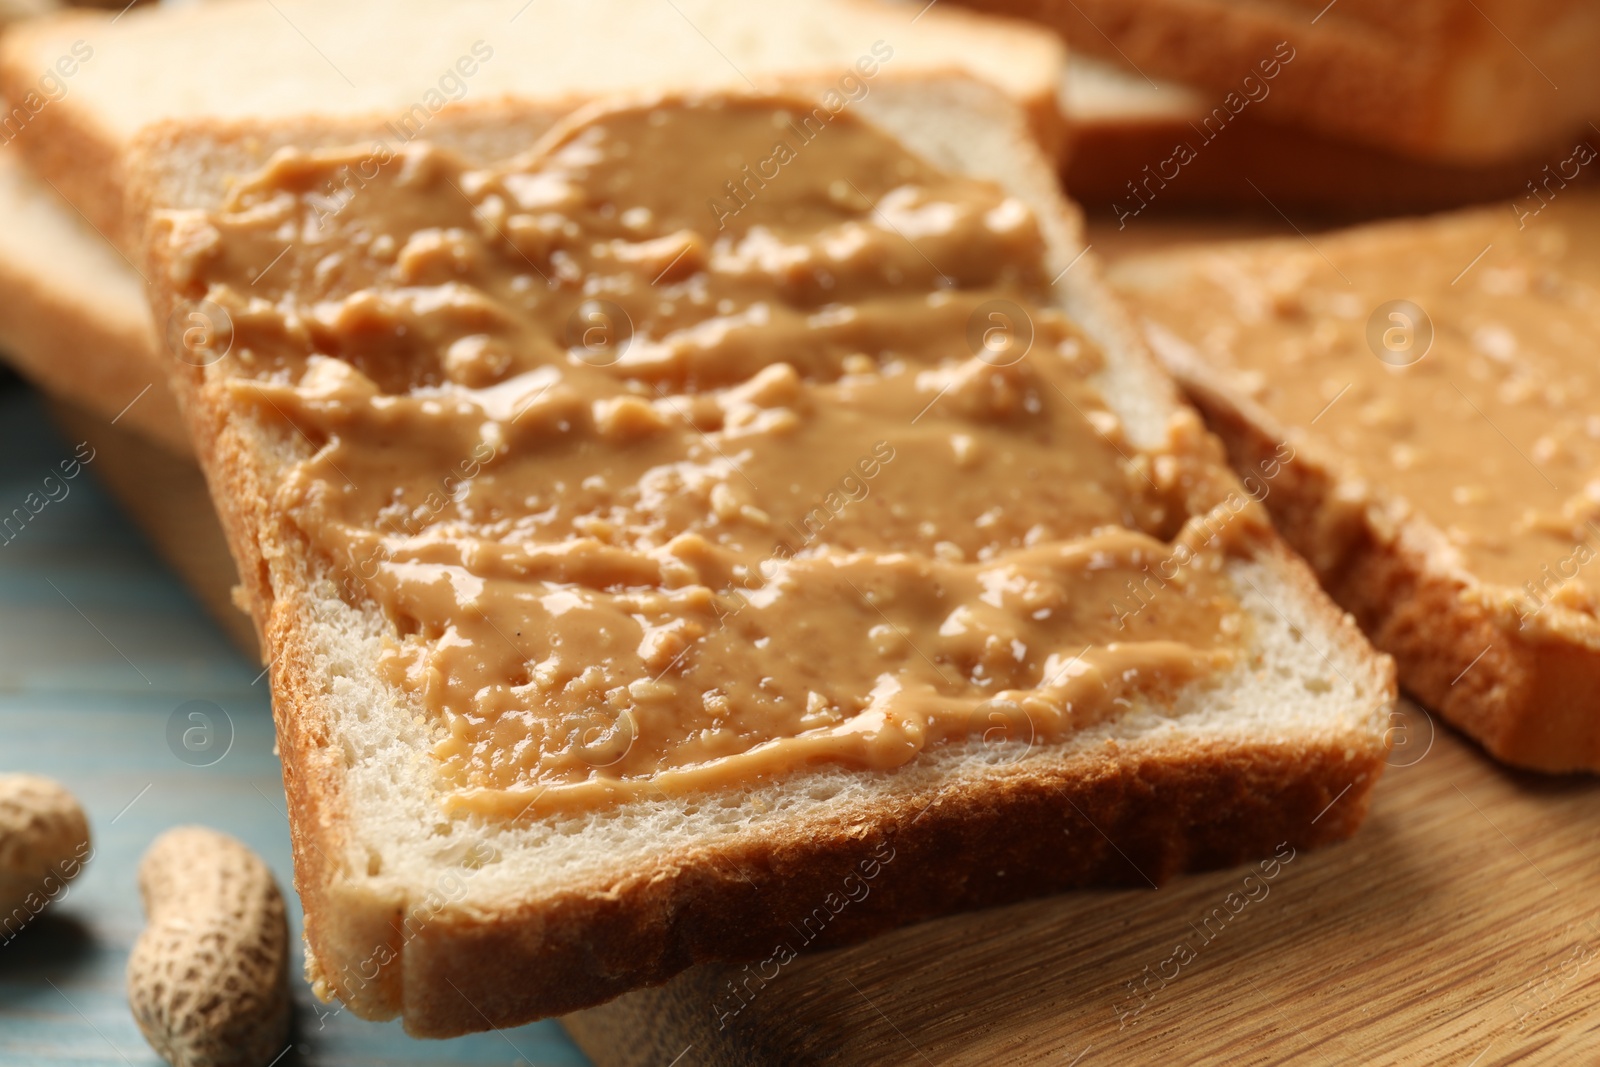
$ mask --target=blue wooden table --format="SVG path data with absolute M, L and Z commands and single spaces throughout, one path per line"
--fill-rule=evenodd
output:
M 264 677 L 229 645 L 86 472 L 69 481 L 44 482 L 76 446 L 53 430 L 37 398 L 19 386 L 0 384 L 0 517 L 25 504 L 30 493 L 49 503 L 0 538 L 0 771 L 26 770 L 54 776 L 76 794 L 89 814 L 95 849 L 92 861 L 67 894 L 0 951 L 0 1064 L 159 1065 L 129 1014 L 122 981 L 128 951 L 143 924 L 135 868 L 148 843 L 170 825 L 203 823 L 240 837 L 267 859 L 289 899 L 292 941 L 299 946 L 300 910 L 291 888 L 290 841 Z M 294 1044 L 277 1064 L 532 1064 L 562 1067 L 587 1063 L 554 1021 L 442 1042 L 411 1040 L 396 1023 L 372 1024 L 315 1001 L 299 975 L 299 948 L 291 963 L 297 1008 Z M 193 700 L 216 706 L 220 759 L 179 758 L 167 735 L 175 710 Z

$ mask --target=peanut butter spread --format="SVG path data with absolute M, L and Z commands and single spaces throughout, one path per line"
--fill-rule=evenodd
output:
M 952 738 L 1046 743 L 1215 675 L 1237 660 L 1247 622 L 1221 566 L 1260 522 L 1190 414 L 1177 415 L 1163 449 L 1137 449 L 1093 383 L 1104 357 L 1074 324 L 1052 308 L 1044 242 L 1031 210 L 992 183 L 944 174 L 865 121 L 786 98 L 707 98 L 589 110 L 508 165 L 477 171 L 425 146 L 377 162 L 367 150 L 281 154 L 187 236 L 195 288 L 232 321 L 224 369 L 231 402 L 277 430 L 292 454 L 268 491 L 350 603 L 377 607 L 385 624 L 378 670 L 427 722 L 449 808 L 497 814 L 590 807 L 631 794 L 724 788 L 826 764 L 889 770 Z
M 1298 240 L 1204 254 L 1195 272 L 1145 286 L 1134 271 L 1126 290 L 1146 316 L 1195 346 L 1287 425 L 1311 433 L 1367 484 L 1391 490 L 1445 533 L 1459 564 L 1480 578 L 1515 591 L 1524 619 L 1552 602 L 1594 616 L 1600 584 L 1590 565 L 1600 551 L 1600 201 L 1570 190 L 1539 214 L 1523 218 L 1503 208 L 1371 231 L 1314 237 L 1315 249 Z

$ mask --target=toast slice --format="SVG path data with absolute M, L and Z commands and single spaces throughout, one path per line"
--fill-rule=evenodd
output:
M 0 208 L 9 222 L 0 229 L 0 299 L 7 311 L 0 319 L 0 350 L 15 369 L 53 396 L 73 399 L 107 422 L 114 419 L 180 455 L 193 454 L 150 327 L 150 314 L 139 273 L 64 201 L 30 174 L 15 149 L 0 150 Z
M 201 474 L 191 451 L 179 453 L 151 440 L 131 424 L 131 416 L 113 426 L 101 415 L 52 397 L 47 400 L 52 422 L 74 441 L 87 441 L 95 451 L 94 476 L 134 523 L 157 555 L 181 581 L 241 654 L 249 661 L 265 665 L 253 621 L 233 600 L 239 577 Z M 177 426 L 188 449 L 187 432 L 180 420 Z
M 1212 106 L 1203 91 L 1170 81 L 1149 80 L 1119 64 L 1094 56 L 1074 55 L 1067 76 L 1069 144 L 1063 176 L 1068 192 L 1093 217 L 1122 218 L 1124 227 L 1156 214 L 1190 211 L 1198 207 L 1247 209 L 1276 218 L 1275 209 L 1355 222 L 1387 215 L 1433 211 L 1526 194 L 1528 182 L 1562 166 L 1576 145 L 1566 141 L 1555 152 L 1472 166 L 1425 161 L 1244 113 L 1211 138 L 1206 122 Z M 1172 166 L 1180 145 L 1191 149 L 1180 168 Z M 1598 140 L 1587 127 L 1577 137 L 1592 146 Z
M 1213 127 L 1224 127 L 1244 113 L 1413 159 L 1466 166 L 1542 158 L 1588 132 L 1587 123 L 1600 117 L 1600 69 L 1588 59 L 1600 46 L 1600 8 L 1583 0 L 1429 0 L 1401 5 L 1374 0 L 1259 0 L 1250 3 L 1183 0 L 961 0 L 969 7 L 1036 20 L 1061 32 L 1075 50 L 1130 66 L 1149 77 L 1200 89 Z
M 3 136 L 98 227 L 121 245 L 137 237 L 137 226 L 126 228 L 121 181 L 125 150 L 139 130 L 162 120 L 258 121 L 265 127 L 310 114 L 354 132 L 390 123 L 410 135 L 450 140 L 431 126 L 462 106 L 512 99 L 545 101 L 557 115 L 599 93 L 671 87 L 713 89 L 745 86 L 750 78 L 828 71 L 832 80 L 857 80 L 856 65 L 881 40 L 890 54 L 881 71 L 886 75 L 952 68 L 992 81 L 1022 102 L 1039 137 L 1058 145 L 1065 48 L 1041 28 L 949 9 L 871 0 L 783 0 L 758 6 L 693 0 L 647 5 L 547 0 L 464 0 L 443 10 L 427 0 L 365 0 L 331 5 L 314 0 L 234 0 L 224 3 L 106 13 L 77 11 L 17 26 L 0 41 L 0 95 L 12 102 Z M 39 79 L 65 57 L 71 70 L 60 91 L 42 91 Z
M 406 640 L 438 653 L 441 620 L 415 604 L 397 614 L 377 585 L 357 583 L 315 543 L 303 504 L 344 500 L 343 488 L 294 495 L 321 456 L 348 470 L 357 495 L 370 474 L 315 424 L 320 401 L 257 364 L 256 312 L 303 303 L 329 248 L 289 249 L 270 274 L 248 270 L 253 303 L 212 282 L 253 256 L 220 234 L 248 217 L 255 194 L 225 204 L 221 193 L 302 175 L 312 188 L 348 155 L 288 155 L 247 183 L 215 166 L 253 133 L 204 125 L 153 132 L 135 153 L 134 179 L 153 211 L 147 254 L 157 316 L 230 313 L 205 360 L 177 352 L 174 380 L 268 653 L 308 944 L 308 970 L 319 988 L 371 1019 L 401 1015 L 411 1033 L 440 1036 L 578 1010 L 709 960 L 760 960 L 783 948 L 842 944 L 931 916 L 1091 884 L 1153 884 L 1178 872 L 1341 839 L 1357 828 L 1384 762 L 1393 669 L 1319 591 L 1309 570 L 1279 543 L 1104 289 L 1021 111 L 989 86 L 954 77 L 882 85 L 836 119 L 824 136 L 891 140 L 935 168 L 995 183 L 1030 209 L 1044 239 L 1041 289 L 1105 359 L 1078 387 L 1098 414 L 1030 392 L 1076 445 L 1035 453 L 1048 463 L 1104 458 L 1140 487 L 1159 479 L 1177 494 L 1164 536 L 1234 545 L 1197 577 L 1215 598 L 1177 580 L 1145 622 L 1230 603 L 1239 647 L 1196 679 L 1128 691 L 1125 705 L 1089 702 L 1110 717 L 1061 734 L 980 711 L 970 724 L 889 770 L 826 755 L 770 774 L 682 784 L 665 760 L 629 779 L 595 773 L 575 784 L 585 801 L 563 781 L 499 793 L 459 777 L 425 692 L 380 668 Z M 898 528 L 892 509 L 823 529 L 820 553 L 793 572 L 826 582 L 823 560 L 887 578 L 914 564 L 936 582 L 959 544 L 933 552 L 928 537 L 981 538 L 970 520 L 918 534 L 918 547 L 896 556 L 848 548 Z M 985 476 L 954 470 L 944 446 L 923 448 L 909 406 L 884 435 L 912 434 L 872 492 L 916 506 L 991 494 Z M 389 191 L 351 197 L 339 216 L 352 235 L 379 224 L 361 213 L 432 172 L 453 176 L 412 208 L 462 213 L 456 196 L 485 195 L 505 177 L 455 176 L 449 157 L 411 146 L 372 179 Z M 640 114 L 621 103 L 589 109 L 549 134 L 537 119 L 524 127 L 532 151 L 503 172 L 536 199 L 553 152 L 588 141 L 597 124 Z M 829 677 L 850 677 L 864 651 L 829 630 L 826 596 L 777 638 L 792 663 L 827 662 Z M 725 156 L 710 148 L 656 166 L 698 220 L 706 193 L 672 167 L 713 166 Z M 713 632 L 666 665 L 675 686 L 705 658 L 763 647 Z M 912 400 L 939 434 L 966 423 L 929 378 Z M 750 393 L 751 383 L 668 381 L 667 403 Z M 1066 358 L 1041 348 L 1006 373 L 1066 384 Z M 931 282 L 924 261 L 894 242 L 894 285 Z M 701 485 L 679 494 L 741 521 L 763 520 Z M 665 122 L 684 109 L 741 106 L 724 97 L 655 100 Z M 802 197 L 831 173 L 780 179 L 761 195 Z M 865 602 L 842 590 L 850 632 L 878 624 Z M 391 479 L 439 472 L 373 451 Z M 594 534 L 546 543 L 541 552 L 599 552 Z M 709 450 L 740 449 L 729 428 L 703 425 Z M 680 294 L 692 293 L 700 267 L 673 276 L 675 257 L 661 270 Z M 403 430 L 385 436 L 390 449 L 446 443 Z M 987 362 L 964 351 L 939 373 L 981 373 Z M 826 188 L 862 220 L 876 217 L 832 178 Z M 937 623 L 909 614 L 865 642 Z M 366 370 L 388 381 L 404 367 L 359 356 Z M 475 544 L 453 510 L 424 540 L 450 529 Z M 906 678 L 936 663 L 899 649 Z M 781 461 L 803 464 L 805 450 L 845 446 L 794 443 Z M 507 734 L 486 749 L 491 762 L 519 749 Z M 1110 644 L 1067 660 L 1073 677 L 1083 661 L 1124 647 Z M 1044 493 L 1074 492 L 1074 477 L 1040 482 Z M 1130 678 L 1107 668 L 1094 676 L 1113 687 Z M 880 223 L 875 240 L 912 240 Z M 594 635 L 593 669 L 610 670 Z M 701 430 L 670 429 L 691 448 Z M 731 669 L 717 685 L 754 682 Z
M 58 397 L 130 426 L 183 455 L 192 451 L 175 409 L 136 273 L 104 243 L 108 238 L 132 254 L 123 212 L 122 156 L 137 130 L 159 120 L 211 115 L 265 122 L 302 112 L 319 116 L 317 122 L 263 127 L 264 143 L 240 148 L 230 165 L 245 172 L 287 139 L 303 146 L 344 143 L 389 120 L 474 159 L 500 159 L 511 147 L 498 142 L 493 100 L 517 97 L 517 129 L 526 136 L 536 100 L 544 105 L 540 120 L 550 123 L 596 90 L 666 78 L 711 85 L 740 69 L 754 78 L 815 68 L 842 79 L 879 39 L 894 51 L 876 78 L 958 66 L 1000 84 L 1022 99 L 1038 136 L 1060 141 L 1058 92 L 1063 80 L 1064 48 L 1045 30 L 937 8 L 911 22 L 917 11 L 863 0 L 768 4 L 761 9 L 696 1 L 637 10 L 628 3 L 471 3 L 452 5 L 448 17 L 424 3 L 269 4 L 255 0 L 176 10 L 151 7 L 117 15 L 78 11 L 12 29 L 0 44 L 0 81 L 24 109 L 6 108 L 0 127 L 0 208 L 14 221 L 0 237 L 0 300 L 15 310 L 0 323 L 0 349 L 20 372 Z M 40 96 L 39 77 L 76 46 L 89 57 L 69 64 L 72 74 Z M 447 74 L 449 94 L 475 103 L 461 118 L 436 90 Z M 479 39 L 495 54 L 482 63 L 471 52 Z M 472 75 L 446 70 L 464 55 Z M 130 409 L 130 399 L 152 382 L 152 388 Z
M 1557 188 L 1550 199 L 1358 228 L 1318 236 L 1229 243 L 1129 257 L 1111 268 L 1110 280 L 1142 319 L 1149 342 L 1225 442 L 1236 469 L 1249 473 L 1289 448 L 1293 458 L 1264 499 L 1284 537 L 1311 562 L 1328 591 L 1398 663 L 1401 684 L 1507 764 L 1548 772 L 1600 770 L 1600 588 L 1590 563 L 1600 545 L 1600 430 L 1594 294 L 1600 286 L 1600 198 Z M 1401 357 L 1384 345 L 1415 345 Z M 1390 304 L 1407 299 L 1423 313 Z

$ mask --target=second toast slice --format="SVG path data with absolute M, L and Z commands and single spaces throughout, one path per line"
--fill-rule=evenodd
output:
M 1600 199 L 1572 190 L 1536 210 L 1479 209 L 1302 238 L 1229 243 L 1119 261 L 1110 276 L 1141 317 L 1153 347 L 1189 391 L 1291 543 L 1311 562 L 1327 589 L 1399 663 L 1401 684 L 1507 763 L 1544 771 L 1600 770 L 1600 626 L 1593 561 L 1600 555 L 1600 380 L 1593 352 L 1600 284 Z M 1266 464 L 1281 476 L 1261 478 Z

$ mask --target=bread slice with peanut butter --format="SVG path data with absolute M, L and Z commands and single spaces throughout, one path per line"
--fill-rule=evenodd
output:
M 1600 770 L 1600 590 L 1594 574 L 1600 552 L 1600 377 L 1594 355 L 1600 288 L 1600 198 L 1554 187 L 1514 204 L 1298 238 L 1218 244 L 1119 260 L 1109 277 L 1141 319 L 1149 341 L 1226 443 L 1234 464 L 1337 601 L 1354 614 L 1377 646 L 1396 657 L 1401 684 L 1507 764 L 1549 772 Z
M 1358 827 L 1384 761 L 1393 672 L 1282 544 L 1106 292 L 1020 111 L 995 89 L 954 76 L 879 86 L 852 106 L 831 108 L 818 84 L 604 101 L 527 136 L 523 155 L 483 167 L 427 145 L 282 153 L 248 177 L 208 168 L 253 134 L 216 125 L 166 129 L 137 157 L 157 315 L 196 326 L 172 360 L 177 389 L 268 648 L 312 977 L 358 1013 L 438 1036 L 576 1010 L 707 962 L 848 942 L 939 914 L 1085 885 L 1156 883 L 1178 872 L 1341 839 Z
M 1053 146 L 1063 138 L 1058 104 L 1066 50 L 1047 30 L 968 12 L 870 0 L 789 0 L 750 6 L 693 0 L 654 5 L 543 0 L 467 0 L 444 9 L 426 0 L 352 0 L 344 2 L 237 0 L 224 4 L 143 7 L 118 13 L 75 10 L 10 28 L 0 42 L 0 136 L 0 208 L 16 218 L 0 240 L 0 298 L 11 307 L 0 328 L 6 359 L 42 387 L 184 453 L 190 451 L 160 370 L 166 323 L 143 325 L 137 277 L 104 242 L 133 254 L 141 208 L 125 201 L 125 154 L 139 131 L 161 121 L 211 119 L 259 123 L 260 145 L 236 146 L 235 166 L 247 167 L 281 143 L 345 143 L 388 125 L 390 140 L 420 135 L 481 162 L 501 156 L 494 103 L 516 100 L 516 127 L 524 133 L 539 109 L 550 124 L 597 92 L 662 85 L 714 87 L 785 74 L 819 73 L 851 97 L 883 80 L 955 67 L 996 82 L 1027 107 L 1032 132 Z M 153 381 L 153 388 L 130 408 L 132 398 Z

